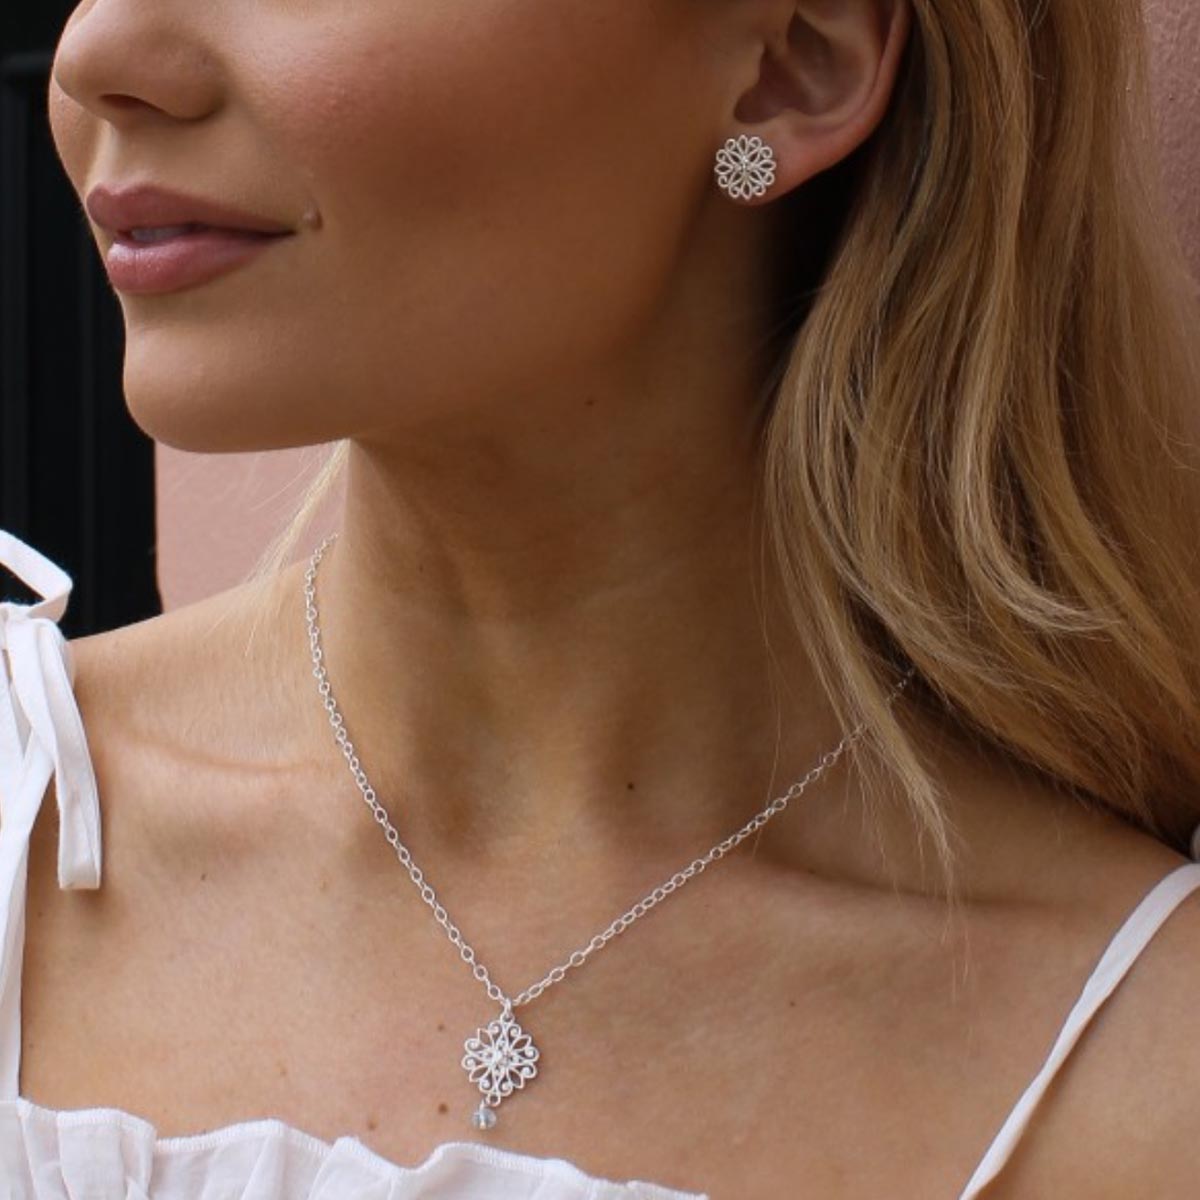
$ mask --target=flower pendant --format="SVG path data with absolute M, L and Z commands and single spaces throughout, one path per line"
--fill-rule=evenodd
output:
M 514 1019 L 510 1001 L 499 1016 L 466 1040 L 462 1065 L 484 1097 L 472 1118 L 473 1127 L 485 1130 L 492 1128 L 496 1122 L 495 1110 L 504 1099 L 536 1076 L 539 1053 L 531 1038 Z

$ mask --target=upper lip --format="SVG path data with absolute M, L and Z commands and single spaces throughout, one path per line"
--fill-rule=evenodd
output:
M 263 216 L 243 211 L 212 201 L 148 184 L 138 184 L 120 189 L 97 185 L 86 194 L 85 207 L 91 219 L 111 233 L 127 233 L 133 228 L 159 227 L 194 223 L 219 228 L 266 233 L 294 233 L 290 226 Z

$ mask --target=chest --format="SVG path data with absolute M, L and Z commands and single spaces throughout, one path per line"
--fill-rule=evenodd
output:
M 783 892 L 732 871 L 644 919 L 515 1015 L 539 1047 L 538 1076 L 500 1107 L 497 1127 L 480 1135 L 468 1123 L 480 1096 L 462 1068 L 463 1042 L 498 1013 L 410 887 L 374 895 L 345 894 L 345 880 L 317 869 L 302 887 L 266 854 L 255 871 L 204 853 L 169 889 L 135 866 L 130 841 L 110 837 L 105 886 L 96 893 L 60 893 L 54 877 L 54 832 L 41 820 L 31 848 L 23 1001 L 22 1095 L 53 1108 L 117 1106 L 147 1118 L 165 1137 L 271 1115 L 327 1141 L 349 1133 L 392 1162 L 417 1164 L 441 1141 L 478 1138 L 522 1153 L 565 1158 L 599 1178 L 647 1180 L 723 1200 L 791 1197 L 956 1196 L 1047 1048 L 1086 970 L 1085 955 L 1061 954 L 1059 971 L 1047 971 L 1044 938 L 1020 926 L 975 925 L 961 938 L 896 907 L 801 910 Z M 499 904 L 468 910 L 480 952 L 511 993 L 535 979 L 592 930 L 550 930 L 555 915 L 515 895 L 509 908 L 526 916 L 507 927 Z M 1024 1167 L 1023 1184 L 1064 1169 L 1056 1148 Z

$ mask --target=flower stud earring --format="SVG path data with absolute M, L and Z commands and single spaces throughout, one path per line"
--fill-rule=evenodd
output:
M 733 200 L 763 196 L 775 179 L 775 157 L 772 148 L 759 135 L 743 135 L 729 138 L 717 152 L 714 173 L 718 184 Z

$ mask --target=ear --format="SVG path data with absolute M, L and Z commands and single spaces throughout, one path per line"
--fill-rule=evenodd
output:
M 761 0 L 754 29 L 746 29 L 746 70 L 754 81 L 739 92 L 720 139 L 757 136 L 770 146 L 775 158 L 774 178 L 763 196 L 744 196 L 738 202 L 765 205 L 846 157 L 870 136 L 887 110 L 911 24 L 910 0 Z

